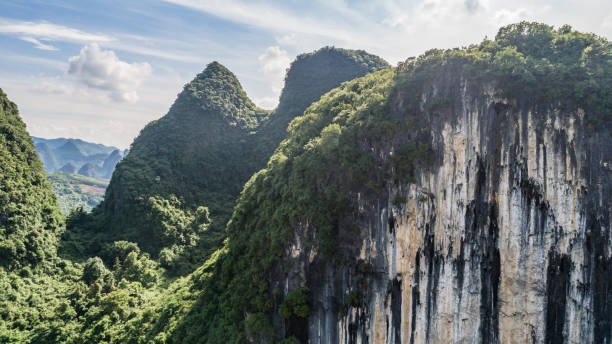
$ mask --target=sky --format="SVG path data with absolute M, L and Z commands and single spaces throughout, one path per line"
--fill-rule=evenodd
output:
M 141 0 L 82 0 L 26 1 L 4 0 L 0 3 L 0 87 L 18 107 L 31 135 L 48 138 L 71 137 L 127 149 L 144 125 L 164 115 L 184 85 L 213 61 L 218 61 L 235 73 L 250 98 L 260 107 L 272 109 L 277 105 L 286 69 L 297 55 L 326 46 L 365 50 L 384 58 L 392 65 L 433 48 L 453 48 L 480 42 L 486 37 L 493 38 L 500 26 L 524 20 L 543 22 L 556 27 L 567 23 L 579 31 L 590 32 L 610 39 L 612 35 L 612 0 L 503 1 L 497 0 L 407 0 L 403 1 L 321 0 L 300 1 L 178 0 L 149 1 Z

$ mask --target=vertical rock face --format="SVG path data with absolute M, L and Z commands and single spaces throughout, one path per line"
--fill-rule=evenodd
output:
M 290 254 L 295 263 L 285 282 L 285 288 L 292 289 L 301 277 L 313 297 L 308 336 L 309 343 L 610 343 L 612 339 L 612 243 L 610 237 L 610 217 L 612 210 L 612 143 L 610 130 L 605 128 L 590 132 L 583 125 L 583 111 L 569 112 L 547 106 L 542 108 L 512 103 L 498 97 L 495 87 L 464 82 L 454 96 L 451 107 L 433 114 L 431 120 L 431 142 L 437 157 L 434 166 L 418 173 L 416 183 L 400 185 L 389 182 L 388 196 L 374 199 L 355 195 L 359 210 L 361 234 L 349 251 L 360 259 L 357 265 L 328 264 L 313 258 L 314 252 L 302 243 L 308 229 L 297 229 Z M 401 206 L 391 201 L 398 194 L 407 200 Z M 359 290 L 357 302 L 349 296 Z

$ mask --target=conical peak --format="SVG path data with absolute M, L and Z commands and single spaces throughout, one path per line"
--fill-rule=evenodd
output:
M 255 105 L 247 96 L 236 76 L 232 72 L 217 61 L 213 61 L 189 83 L 185 87 L 183 93 L 195 98 L 201 103 L 202 107 L 215 109 L 226 108 L 226 104 L 231 104 L 239 109 L 248 110 L 255 109 Z
M 63 151 L 73 151 L 81 153 L 80 150 L 73 141 L 69 140 L 67 142 L 62 145 L 59 149 Z
M 369 53 L 363 50 L 357 50 L 338 48 L 331 46 L 326 46 L 312 52 L 298 55 L 296 59 L 291 65 L 295 64 L 305 60 L 314 59 L 324 57 L 335 57 L 335 58 L 351 60 L 357 63 L 363 64 L 365 67 L 376 70 L 384 69 L 391 67 L 386 61 L 378 56 Z
M 343 82 L 365 75 L 372 72 L 392 67 L 384 59 L 361 50 L 351 50 L 326 46 L 313 52 L 299 55 L 291 64 L 285 79 L 285 84 L 280 98 L 279 107 L 304 108 L 318 99 L 321 95 L 338 86 Z
M 214 61 L 209 63 L 206 67 L 202 72 L 198 74 L 194 80 L 202 80 L 210 78 L 219 78 L 231 80 L 239 83 L 235 75 L 227 68 L 218 62 Z

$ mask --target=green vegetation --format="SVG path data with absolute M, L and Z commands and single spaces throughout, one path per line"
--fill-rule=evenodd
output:
M 331 47 L 325 47 L 313 52 L 299 55 L 292 63 L 285 78 L 285 86 L 281 94 L 278 108 L 263 125 L 258 136 L 258 149 L 265 151 L 264 160 L 260 167 L 264 167 L 267 160 L 285 137 L 288 125 L 296 116 L 301 116 L 306 108 L 327 92 L 339 86 L 343 82 L 357 78 L 372 72 L 392 67 L 379 56 L 372 55 L 362 50 L 350 50 Z
M 394 197 L 391 202 L 394 207 L 399 208 L 401 207 L 407 202 L 406 198 L 401 195 L 402 194 L 397 193 Z
M 510 98 L 523 92 L 505 81 L 518 77 L 514 69 L 509 69 L 502 56 L 507 52 L 503 37 L 512 34 L 533 45 L 539 44 L 540 40 L 533 40 L 531 32 L 541 28 L 541 24 L 519 24 L 501 30 L 500 41 L 488 41 L 464 49 L 436 50 L 401 64 L 397 71 L 383 71 L 346 83 L 324 96 L 289 125 L 289 135 L 270 159 L 267 168 L 255 174 L 245 186 L 228 226 L 229 238 L 225 251 L 206 273 L 194 273 L 198 278 L 194 285 L 198 291 L 194 305 L 172 313 L 183 320 L 160 330 L 179 342 L 178 333 L 196 333 L 202 342 L 239 342 L 248 337 L 270 338 L 271 314 L 279 311 L 285 298 L 273 292 L 268 278 L 277 267 L 284 267 L 286 247 L 297 225 L 306 225 L 315 230 L 313 245 L 317 245 L 321 256 L 328 259 L 342 254 L 342 243 L 335 240 L 341 233 L 352 229 L 355 208 L 351 202 L 357 192 L 368 197 L 387 197 L 384 184 L 390 182 L 402 184 L 413 182 L 416 172 L 435 163 L 435 154 L 427 144 L 429 121 L 440 113 L 452 111 L 459 101 L 450 87 L 440 89 L 437 96 L 427 98 L 423 104 L 423 94 L 430 96 L 431 84 L 453 86 L 463 78 L 480 85 L 494 81 Z M 575 105 L 588 103 L 581 98 L 566 98 L 567 88 L 547 82 L 556 88 L 542 96 L 535 93 L 515 100 L 529 102 L 524 106 L 553 106 L 562 102 L 573 101 Z M 610 44 L 592 35 L 586 35 L 592 45 L 603 47 L 602 56 L 609 56 Z M 582 36 L 565 28 L 556 31 L 544 26 L 557 42 L 565 35 Z M 574 79 L 592 79 L 584 68 Z M 606 59 L 599 68 L 607 68 L 603 75 L 609 75 L 611 64 Z M 593 110 L 584 116 L 609 116 Z M 608 101 L 603 96 L 593 103 Z M 527 50 L 516 49 L 518 53 L 529 54 Z M 401 106 L 394 106 L 399 98 L 403 101 Z M 380 152 L 397 152 L 386 156 Z M 538 99 L 547 103 L 531 103 Z M 601 83 L 600 95 L 606 86 Z M 587 46 L 580 51 L 595 49 Z M 349 297 L 351 304 L 357 298 Z
M 479 44 L 460 49 L 441 50 L 433 49 L 416 58 L 411 58 L 398 66 L 404 84 L 413 86 L 405 90 L 409 92 L 438 76 L 452 74 L 461 75 L 474 81 L 484 83 L 494 81 L 495 86 L 502 90 L 504 95 L 512 101 L 521 103 L 516 106 L 545 106 L 571 111 L 582 109 L 585 114 L 585 122 L 593 130 L 612 120 L 612 44 L 604 38 L 575 31 L 567 24 L 555 30 L 552 26 L 538 23 L 522 22 L 502 27 L 499 31 L 494 40 L 485 40 Z
M 94 257 L 82 262 L 82 254 L 71 260 L 61 258 L 56 252 L 66 244 L 57 242 L 63 231 L 63 219 L 34 148 L 34 144 L 18 114 L 16 105 L 8 100 L 5 94 L 0 89 L 0 289 L 0 343 L 99 343 L 108 342 L 121 328 L 121 324 L 134 314 L 147 301 L 153 302 L 161 293 L 163 287 L 159 283 L 162 270 L 159 265 L 137 249 L 133 243 L 119 242 L 104 248 L 105 257 L 114 261 L 113 265 L 105 264 L 100 258 Z M 102 186 L 101 182 L 81 176 L 71 176 L 56 174 L 55 178 L 63 182 L 70 180 L 89 185 Z
M 89 211 L 103 200 L 105 190 L 108 184 L 107 180 L 86 177 L 81 175 L 58 172 L 48 174 L 47 178 L 51 185 L 53 191 L 57 198 L 58 205 L 64 215 L 68 215 L 72 209 L 81 208 L 85 211 Z
M 289 319 L 293 317 L 307 318 L 310 314 L 309 302 L 309 294 L 307 290 L 301 288 L 297 288 L 287 294 L 282 303 L 279 307 L 279 314 L 285 319 Z
M 246 151 L 252 131 L 269 113 L 257 108 L 246 96 L 235 76 L 219 63 L 213 62 L 191 82 L 186 85 L 165 117 L 148 124 L 134 142 L 129 154 L 117 166 L 103 202 L 90 217 L 69 222 L 75 226 L 69 226 L 72 238 L 88 237 L 95 233 L 95 241 L 108 242 L 119 240 L 129 240 L 138 243 L 141 249 L 161 259 L 167 268 L 180 268 L 180 272 L 192 271 L 220 246 L 224 237 L 223 230 L 241 186 L 255 168 L 247 158 Z M 208 219 L 207 211 L 199 209 L 200 205 L 206 205 L 214 222 Z M 203 226 L 209 229 L 205 238 L 200 240 Z M 173 262 L 180 256 L 190 257 L 182 259 L 180 264 Z M 98 254 L 93 250 L 87 254 Z
M 215 62 L 184 88 L 167 115 L 145 127 L 133 145 L 130 154 L 118 166 L 103 203 L 90 214 L 78 208 L 67 217 L 67 231 L 62 234 L 62 217 L 15 106 L 0 95 L 0 289 L 0 343 L 241 343 L 247 340 L 297 344 L 304 335 L 300 331 L 313 309 L 307 281 L 285 295 L 273 284 L 292 268 L 286 249 L 298 226 L 309 229 L 303 244 L 317 253 L 316 262 L 354 267 L 357 274 L 356 285 L 342 300 L 344 310 L 360 306 L 373 268 L 347 254 L 359 223 L 357 200 L 382 200 L 401 207 L 407 200 L 398 193 L 389 201 L 389 187 L 413 183 L 423 171 L 436 164 L 437 154 L 431 147 L 431 126 L 460 106 L 456 86 L 462 82 L 495 87 L 508 98 L 508 106 L 584 110 L 585 121 L 593 130 L 610 120 L 612 47 L 605 39 L 576 32 L 565 26 L 556 30 L 543 24 L 521 23 L 502 28 L 496 38 L 462 49 L 434 50 L 400 64 L 398 68 L 381 70 L 341 84 L 337 74 L 333 86 L 340 86 L 320 97 L 310 82 L 296 77 L 308 75 L 307 70 L 290 70 L 279 108 L 273 114 L 257 108 L 247 99 L 234 75 Z M 322 61 L 337 53 L 354 62 L 366 57 L 365 53 L 323 49 Z M 265 167 L 248 178 L 266 156 L 268 146 L 286 134 Z M 375 59 L 365 61 L 359 73 L 379 69 L 385 64 Z M 274 324 L 286 322 L 284 339 Z M 292 68 L 316 55 L 299 57 Z M 316 100 L 303 112 L 298 105 Z M 282 122 L 293 118 L 285 134 Z M 422 196 L 424 201 L 433 196 L 425 192 Z M 265 141 L 264 133 L 276 132 Z
M 361 306 L 363 297 L 362 296 L 358 290 L 352 290 L 347 292 L 344 296 L 343 304 L 340 308 L 339 313 L 342 316 L 346 316 L 350 307 L 352 307 L 356 308 Z
M 69 222 L 70 236 L 105 242 L 128 240 L 136 242 L 143 250 L 164 261 L 164 266 L 169 269 L 178 268 L 170 260 L 183 262 L 176 274 L 192 271 L 221 245 L 226 235 L 225 228 L 242 187 L 251 175 L 264 166 L 269 157 L 285 135 L 289 121 L 302 113 L 307 106 L 323 94 L 342 82 L 386 66 L 386 62 L 365 52 L 330 48 L 325 48 L 310 54 L 300 55 L 290 70 L 279 108 L 272 113 L 258 108 L 249 100 L 235 76 L 219 63 L 213 62 L 191 82 L 185 86 L 166 116 L 147 125 L 133 144 L 129 155 L 117 166 L 103 203 L 93 211 L 93 216 Z M 185 213 L 194 212 L 202 205 L 210 210 L 210 224 L 206 223 L 208 230 L 179 243 L 164 237 L 156 228 L 165 226 L 161 217 L 151 215 L 150 197 L 154 197 L 160 202 L 171 203 Z M 90 251 L 88 255 L 95 255 L 98 251 Z
M 52 256 L 56 249 L 56 236 L 63 230 L 62 217 L 56 205 L 54 196 L 50 189 L 41 164 L 36 154 L 32 140 L 26 131 L 25 126 L 18 114 L 17 106 L 8 100 L 0 88 L 0 267 L 10 267 L 14 268 L 37 264 L 47 257 Z

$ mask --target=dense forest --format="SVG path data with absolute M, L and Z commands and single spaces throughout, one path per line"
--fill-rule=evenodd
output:
M 75 183 L 62 173 L 47 177 L 15 104 L 0 90 L 0 290 L 0 343 L 299 343 L 308 341 L 308 320 L 318 306 L 312 298 L 314 285 L 295 272 L 295 242 L 312 251 L 311 263 L 354 270 L 355 288 L 341 295 L 333 306 L 339 319 L 364 308 L 367 289 L 375 281 L 371 263 L 354 255 L 353 247 L 365 228 L 362 202 L 383 203 L 400 210 L 408 201 L 403 193 L 388 191 L 414 188 L 420 175 L 441 164 L 441 150 L 432 144 L 442 113 L 453 113 L 462 107 L 456 100 L 462 86 L 471 82 L 496 91 L 498 106 L 581 113 L 586 132 L 595 137 L 612 119 L 612 43 L 599 36 L 578 32 L 567 26 L 556 28 L 544 24 L 524 22 L 502 27 L 495 38 L 462 48 L 429 51 L 391 67 L 383 59 L 365 52 L 327 47 L 298 57 L 287 72 L 278 108 L 270 112 L 259 108 L 248 98 L 235 75 L 215 61 L 185 86 L 166 115 L 144 127 L 125 158 L 118 163 L 101 204 L 90 210 L 75 199 L 63 203 L 62 210 L 74 209 L 64 218 L 54 194 L 70 194 Z M 603 306 L 594 306 L 594 343 L 610 341 L 611 283 L 604 278 L 596 287 Z M 93 179 L 81 179 L 77 184 L 101 187 Z M 420 202 L 425 204 L 435 197 L 423 191 Z M 611 256 L 602 248 L 600 262 Z M 440 79 L 453 87 L 437 88 Z M 609 271 L 602 262 L 597 271 Z

